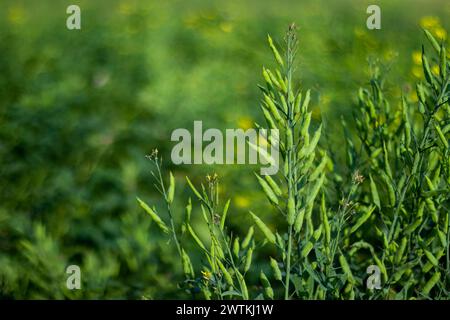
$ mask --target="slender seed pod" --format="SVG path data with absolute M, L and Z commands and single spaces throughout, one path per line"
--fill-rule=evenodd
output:
M 263 271 L 261 271 L 260 274 L 260 280 L 262 285 L 264 289 L 265 296 L 270 299 L 273 299 L 274 297 L 274 293 L 270 283 Z
M 269 34 L 267 37 L 269 45 L 272 51 L 277 62 L 282 66 L 284 66 L 284 63 L 282 58 L 274 44 L 272 39 Z
M 279 268 L 278 263 L 276 260 L 271 257 L 270 258 L 270 265 L 274 274 L 274 279 L 278 281 L 280 281 L 282 280 L 282 276 L 281 271 Z
M 254 228 L 255 227 L 251 226 L 248 231 L 248 232 L 241 245 L 243 249 L 246 249 L 250 242 L 253 236 L 254 232 Z
M 230 205 L 231 199 L 228 199 L 228 200 L 225 205 L 223 210 L 220 222 L 220 229 L 223 230 L 224 228 L 226 218 L 228 210 Z
M 289 127 L 286 131 L 286 150 L 288 150 L 288 151 L 293 149 L 293 136 L 292 131 Z
M 373 202 L 374 202 L 377 207 L 381 210 L 381 204 L 378 191 L 375 183 L 371 175 L 369 173 L 370 184 L 370 188 Z
M 280 187 L 278 185 L 272 178 L 270 175 L 265 175 L 264 178 L 266 180 L 270 187 L 277 196 L 281 196 L 282 195 L 282 191 Z
M 424 250 L 425 255 L 429 261 L 433 266 L 438 266 L 439 262 L 436 258 L 430 251 L 426 250 Z
M 400 244 L 399 248 L 397 250 L 395 258 L 395 262 L 396 264 L 400 264 L 402 258 L 404 254 L 408 241 L 406 237 L 403 237 Z
M 270 76 L 266 68 L 264 66 L 263 68 L 263 72 L 262 70 L 263 77 L 266 82 L 269 86 L 273 86 L 273 84 L 271 80 Z
M 192 278 L 194 277 L 194 273 L 192 264 L 190 259 L 184 249 L 181 249 L 181 253 L 183 270 L 185 275 Z
M 426 36 L 430 42 L 433 47 L 436 51 L 438 54 L 440 51 L 440 46 L 438 42 L 434 37 L 428 30 L 424 29 L 424 32 Z
M 234 286 L 234 282 L 232 277 L 231 275 L 223 264 L 220 260 L 217 260 L 217 262 L 221 271 L 226 282 L 229 286 Z
M 275 236 L 269 228 L 265 225 L 263 221 L 252 212 L 250 210 L 250 213 L 255 223 L 270 243 L 275 244 L 276 240 L 276 238 Z
M 239 283 L 242 296 L 242 297 L 244 300 L 248 300 L 249 298 L 249 296 L 247 286 L 244 278 L 242 274 L 238 271 L 236 272 L 236 276 L 237 278 Z
M 236 237 L 233 243 L 233 253 L 236 258 L 239 258 L 240 248 L 239 237 Z
M 310 90 L 307 90 L 306 94 L 301 107 L 301 110 L 303 113 L 306 112 L 307 109 L 310 101 Z
M 137 198 L 137 200 L 141 207 L 149 214 L 152 219 L 157 225 L 164 233 L 169 233 L 169 229 L 167 226 L 161 219 L 153 209 L 151 208 L 144 202 L 139 198 Z
M 376 207 L 374 206 L 373 206 L 365 212 L 355 223 L 352 228 L 351 227 L 350 233 L 354 233 L 363 223 L 367 221 Z
M 170 205 L 173 202 L 175 190 L 175 180 L 173 175 L 171 171 L 169 176 L 170 178 L 170 180 L 167 195 L 167 201 Z
M 295 200 L 293 195 L 289 196 L 287 207 L 287 221 L 289 225 L 293 225 L 295 220 L 296 215 L 295 214 Z
M 302 208 L 297 215 L 295 220 L 294 227 L 295 232 L 299 233 L 301 231 L 304 219 L 305 214 L 305 210 L 306 209 Z
M 430 294 L 429 293 L 435 285 L 439 282 L 441 275 L 441 274 L 439 271 L 433 274 L 433 275 L 425 285 L 422 290 L 422 294 L 426 295 Z
M 350 268 L 346 259 L 344 255 L 340 253 L 339 257 L 339 261 L 343 271 L 346 275 L 348 280 L 350 283 L 354 283 L 354 278 Z
M 306 258 L 312 249 L 313 249 L 314 245 L 312 242 L 308 242 L 303 248 L 301 252 L 301 256 L 302 258 Z
M 244 272 L 247 272 L 250 268 L 252 260 L 253 251 L 253 247 L 250 247 L 248 250 L 246 255 L 245 258 Z
M 439 139 L 444 147 L 447 149 L 449 149 L 449 145 L 447 140 L 444 135 L 439 125 L 438 124 L 434 124 L 435 129 L 438 135 Z
M 254 175 L 256 176 L 258 181 L 267 197 L 272 203 L 277 204 L 278 204 L 279 201 L 277 196 L 268 183 L 257 174 Z
M 440 75 L 442 79 L 446 79 L 447 75 L 447 69 L 446 54 L 446 50 L 443 44 L 441 44 L 440 53 Z

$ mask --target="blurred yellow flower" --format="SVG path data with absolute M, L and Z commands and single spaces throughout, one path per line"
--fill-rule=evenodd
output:
M 220 24 L 220 28 L 223 32 L 228 33 L 232 31 L 233 29 L 233 25 L 231 23 L 227 22 L 223 22 Z
M 422 53 L 419 51 L 415 51 L 412 53 L 412 57 L 414 64 L 419 65 L 423 64 L 422 63 Z
M 438 17 L 430 16 L 424 16 L 426 17 L 422 17 L 420 21 L 420 24 L 422 28 L 431 29 L 437 26 L 440 26 L 440 21 Z
M 422 76 L 422 68 L 417 66 L 414 66 L 412 69 L 412 74 L 417 78 L 421 78 Z
M 201 273 L 203 277 L 204 280 L 209 281 L 211 279 L 212 275 L 212 273 L 208 271 L 201 271 Z
M 432 73 L 437 76 L 439 76 L 439 67 L 437 65 L 433 65 L 431 68 Z
M 130 15 L 132 13 L 133 9 L 133 8 L 132 4 L 127 1 L 124 1 L 120 3 L 118 9 L 119 13 L 125 15 Z
M 235 196 L 234 201 L 237 207 L 242 208 L 246 208 L 250 205 L 250 201 L 248 197 L 239 195 L 237 196 Z
M 411 90 L 408 97 L 410 98 L 408 99 L 412 102 L 418 102 L 418 98 L 417 93 L 415 90 Z
M 26 17 L 25 14 L 26 13 L 24 8 L 20 5 L 15 5 L 11 7 L 10 7 L 8 11 L 8 19 L 11 24 L 18 25 L 23 24 L 23 21 L 24 23 Z
M 253 122 L 251 118 L 247 117 L 243 117 L 239 118 L 237 123 L 239 128 L 246 130 L 250 128 L 252 128 Z
M 433 29 L 433 33 L 434 33 L 436 37 L 442 40 L 445 40 L 447 36 L 447 33 L 445 29 L 439 26 L 440 27 L 437 27 Z

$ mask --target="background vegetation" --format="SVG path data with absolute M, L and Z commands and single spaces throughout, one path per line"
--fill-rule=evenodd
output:
M 450 4 L 446 1 L 378 1 L 382 11 L 382 30 L 369 32 L 365 26 L 369 1 L 129 1 L 77 1 L 82 10 L 82 31 L 68 31 L 65 27 L 67 1 L 7 1 L 0 3 L 0 297 L 6 298 L 183 298 L 187 294 L 177 287 L 183 274 L 174 249 L 154 226 L 136 202 L 136 196 L 158 205 L 164 204 L 154 192 L 149 161 L 144 157 L 156 146 L 164 159 L 169 160 L 171 147 L 170 134 L 174 128 L 191 128 L 193 120 L 203 120 L 204 126 L 221 128 L 248 127 L 263 120 L 258 104 L 261 96 L 255 83 L 261 83 L 261 66 L 271 61 L 270 51 L 266 49 L 266 34 L 281 35 L 289 23 L 295 21 L 299 27 L 300 46 L 297 77 L 305 87 L 311 88 L 312 123 L 322 120 L 322 144 L 332 147 L 344 165 L 345 155 L 339 147 L 344 141 L 340 119 L 344 116 L 351 132 L 354 128 L 352 113 L 357 101 L 357 90 L 370 80 L 369 62 L 379 61 L 387 80 L 384 86 L 388 97 L 399 99 L 402 93 L 411 101 L 417 101 L 415 82 L 423 78 L 420 45 L 426 41 L 419 27 L 426 27 L 438 38 L 447 38 Z M 171 167 L 178 185 L 176 197 L 184 200 L 193 193 L 183 186 L 187 174 L 195 182 L 204 181 L 206 173 L 217 172 L 221 181 L 220 196 L 233 199 L 228 217 L 231 230 L 243 238 L 252 222 L 247 210 L 258 211 L 270 227 L 279 223 L 259 191 L 252 167 L 238 166 L 185 166 Z M 71 264 L 81 265 L 83 290 L 70 291 L 65 288 L 65 267 Z M 351 181 L 353 171 L 345 165 L 332 168 L 345 182 Z M 267 256 L 254 256 L 253 266 L 258 270 L 266 264 Z M 174 211 L 176 219 L 183 219 L 183 200 Z M 200 212 L 193 212 L 192 219 L 201 219 Z M 258 271 L 250 282 L 257 283 Z

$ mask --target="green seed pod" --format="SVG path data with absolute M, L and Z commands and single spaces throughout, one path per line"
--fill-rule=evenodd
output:
M 315 241 L 318 241 L 319 240 L 321 235 L 322 235 L 323 226 L 321 224 L 314 232 L 312 236 Z
M 396 201 L 396 197 L 394 189 L 394 187 L 390 181 L 388 176 L 383 172 L 381 172 L 381 177 L 383 180 L 386 186 L 387 187 L 390 204 L 391 206 L 395 206 Z
M 369 174 L 370 183 L 370 187 L 371 191 L 372 199 L 375 205 L 381 210 L 381 205 L 378 191 L 375 183 L 373 180 L 372 176 Z
M 319 191 L 323 184 L 325 178 L 325 174 L 322 174 L 319 179 L 318 179 L 310 190 L 310 192 L 306 201 L 306 205 L 311 205 L 316 197 Z
M 284 66 L 284 63 L 281 57 L 281 56 L 278 51 L 273 42 L 273 41 L 269 34 L 267 37 L 269 45 L 272 51 L 277 62 L 282 66 Z
M 273 299 L 274 297 L 274 293 L 270 283 L 268 279 L 262 270 L 260 273 L 260 280 L 262 285 L 264 289 L 265 296 L 270 299 Z
M 313 181 L 317 179 L 322 172 L 323 174 L 324 169 L 328 162 L 328 158 L 327 155 L 324 155 L 321 161 L 317 167 L 314 170 L 309 177 L 311 181 Z
M 439 263 L 439 262 L 430 251 L 426 250 L 424 250 L 424 252 L 427 258 L 430 262 L 432 265 L 437 267 Z
M 206 251 L 206 249 L 204 245 L 193 229 L 190 224 L 187 226 L 188 230 L 196 243 L 200 246 L 199 247 L 205 251 Z
M 269 86 L 273 86 L 273 84 L 269 75 L 268 71 L 263 66 L 263 70 L 262 73 L 264 78 L 266 82 Z
M 247 252 L 245 259 L 244 272 L 247 272 L 250 268 L 252 260 L 253 248 L 254 247 L 250 247 Z
M 295 218 L 294 228 L 295 232 L 299 233 L 301 231 L 304 219 L 305 214 L 305 210 L 306 209 L 302 208 L 297 215 L 296 220 Z
M 440 75 L 442 79 L 446 79 L 447 73 L 447 69 L 446 54 L 446 50 L 443 44 L 442 43 L 440 50 Z
M 184 222 L 182 226 L 182 233 L 184 234 L 186 231 L 187 226 L 190 222 L 190 220 L 192 209 L 192 205 L 191 198 L 188 199 L 188 204 L 186 205 L 185 210 Z
M 232 277 L 231 275 L 220 260 L 217 260 L 217 262 L 221 271 L 226 282 L 229 286 L 234 286 L 234 282 Z
M 435 129 L 438 135 L 439 139 L 445 148 L 448 149 L 449 147 L 449 146 L 448 142 L 443 133 L 439 125 L 438 124 L 434 124 Z
M 293 138 L 292 129 L 288 128 L 286 131 L 286 150 L 289 151 L 293 149 Z
M 422 65 L 425 77 L 428 83 L 434 87 L 435 87 L 435 82 L 433 74 L 432 74 L 428 60 L 428 59 L 425 54 L 424 48 L 422 46 Z
M 277 128 L 273 119 L 269 112 L 265 107 L 261 105 L 261 109 L 263 113 L 265 119 L 270 129 L 275 129 Z
M 427 295 L 428 295 L 432 288 L 439 282 L 441 275 L 442 274 L 438 271 L 439 272 L 434 273 L 432 277 L 430 279 L 425 285 L 422 290 L 422 294 Z
M 282 107 L 283 107 L 283 111 L 286 113 L 288 113 L 288 106 L 284 95 L 280 93 L 279 94 L 279 95 Z
M 293 225 L 294 224 L 295 216 L 295 201 L 294 196 L 289 196 L 287 207 L 287 221 L 289 225 Z
M 242 296 L 243 301 L 244 300 L 248 300 L 249 298 L 249 296 L 247 286 L 244 278 L 242 274 L 238 271 L 236 272 L 236 276 L 237 278 L 239 283 Z
M 278 82 L 280 85 L 280 89 L 283 93 L 287 94 L 288 90 L 287 89 L 287 79 L 282 77 L 282 76 L 279 70 L 277 68 L 276 72 L 278 80 Z
M 137 200 L 140 206 L 149 214 L 152 219 L 157 225 L 164 233 L 169 233 L 169 229 L 167 226 L 161 219 L 153 209 L 151 208 L 144 202 L 139 198 L 137 198 Z
M 167 195 L 167 201 L 170 205 L 173 202 L 175 190 L 175 180 L 173 175 L 171 171 L 169 176 L 170 178 L 170 180 Z
M 377 207 L 373 206 L 370 209 L 360 217 L 353 226 L 350 231 L 350 233 L 354 233 L 362 224 L 368 220 L 372 213 L 375 209 Z
M 301 252 L 301 256 L 302 258 L 306 258 L 312 249 L 313 249 L 314 245 L 312 242 L 308 242 L 304 247 Z
M 396 253 L 395 262 L 396 264 L 400 264 L 401 260 L 403 256 L 408 242 L 406 237 L 403 237 L 400 244 L 399 248 L 398 248 Z
M 268 183 L 257 174 L 255 172 L 255 176 L 256 176 L 258 181 L 267 197 L 272 203 L 277 204 L 279 203 L 278 198 L 277 196 Z
M 255 223 L 261 231 L 265 236 L 268 241 L 273 244 L 275 244 L 276 240 L 276 238 L 275 236 L 269 228 L 265 225 L 263 221 L 252 212 L 250 210 L 250 213 Z
M 322 224 L 324 228 L 325 234 L 325 240 L 327 245 L 329 245 L 331 240 L 331 227 L 329 222 L 325 205 L 325 196 L 322 192 L 321 206 L 320 210 L 322 222 Z
M 436 229 L 437 234 L 440 241 L 443 247 L 445 248 L 447 244 L 447 238 L 445 233 L 438 229 Z
M 294 110 L 295 118 L 297 118 L 297 116 L 300 116 L 301 105 L 302 95 L 301 93 L 298 93 L 295 99 L 294 104 Z
M 438 54 L 440 51 L 440 47 L 438 42 L 434 37 L 428 30 L 424 29 L 424 32 L 426 36 L 432 45 L 433 47 L 436 51 Z
M 192 264 L 190 259 L 184 249 L 181 249 L 181 253 L 183 270 L 185 275 L 192 278 L 194 277 L 194 273 Z
M 306 90 L 308 91 L 306 92 L 305 97 L 302 104 L 301 109 L 302 112 L 305 113 L 308 107 L 310 100 L 310 90 Z
M 249 229 L 247 234 L 242 243 L 242 248 L 245 249 L 249 244 L 253 236 L 254 232 L 254 228 L 252 225 Z
M 339 257 L 339 261 L 343 271 L 346 275 L 348 280 L 350 283 L 354 283 L 354 278 L 350 268 L 344 255 L 340 253 Z
M 416 85 L 416 89 L 417 95 L 419 99 L 419 101 L 423 104 L 427 103 L 426 102 L 426 97 L 422 84 L 418 83 Z M 425 112 L 420 112 L 423 113 Z
M 233 243 L 233 253 L 236 258 L 239 258 L 240 248 L 239 237 L 236 237 Z
M 281 126 L 284 124 L 282 119 L 275 104 L 272 99 L 268 96 L 264 94 L 264 100 L 269 109 L 270 113 L 278 124 Z
M 228 200 L 225 205 L 222 214 L 220 224 L 220 229 L 223 230 L 224 228 L 226 218 L 228 210 L 230 205 L 231 199 L 228 199 Z
M 270 258 L 270 265 L 274 274 L 274 279 L 280 281 L 282 280 L 282 276 L 281 271 L 279 268 L 277 261 L 271 257 Z
M 307 136 L 308 142 L 309 144 L 309 134 L 308 132 L 311 119 L 311 112 L 307 112 L 306 114 L 305 112 L 304 120 L 302 124 L 301 125 L 301 129 L 300 133 L 301 137 L 305 138 L 305 140 Z
M 265 175 L 264 178 L 267 182 L 273 191 L 277 196 L 281 196 L 282 194 L 281 188 L 278 185 L 272 178 L 270 175 Z

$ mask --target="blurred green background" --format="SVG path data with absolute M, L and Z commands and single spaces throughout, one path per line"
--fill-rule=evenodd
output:
M 152 186 L 151 167 L 145 155 L 158 148 L 167 169 L 173 170 L 177 180 L 177 218 L 182 217 L 182 209 L 190 193 L 185 186 L 184 176 L 189 175 L 195 183 L 202 181 L 207 173 L 217 172 L 222 182 L 222 196 L 233 200 L 229 219 L 234 233 L 244 235 L 250 223 L 247 212 L 250 208 L 270 221 L 268 208 L 255 183 L 252 166 L 173 166 L 170 161 L 170 134 L 176 127 L 192 130 L 193 120 L 202 120 L 204 128 L 249 128 L 256 122 L 262 123 L 257 83 L 261 83 L 261 67 L 272 63 L 271 54 L 266 45 L 266 36 L 269 32 L 279 44 L 288 23 L 295 22 L 299 27 L 300 45 L 297 76 L 305 88 L 311 88 L 314 120 L 323 120 L 326 136 L 321 142 L 335 147 L 337 154 L 342 143 L 341 115 L 351 124 L 351 110 L 358 87 L 366 84 L 369 78 L 369 61 L 380 61 L 388 74 L 387 90 L 394 98 L 406 93 L 411 100 L 417 99 L 412 91 L 414 81 L 421 77 L 420 48 L 425 39 L 419 27 L 427 27 L 438 37 L 445 38 L 449 26 L 450 2 L 443 0 L 371 1 L 367 0 L 179 1 L 98 1 L 2 0 L 0 7 L 0 298 L 13 299 L 71 298 L 138 299 L 144 296 L 148 298 L 187 298 L 177 285 L 182 278 L 173 245 L 167 243 L 136 202 L 136 196 L 157 205 L 161 203 Z M 70 291 L 65 288 L 65 267 L 71 264 L 79 264 L 82 271 L 82 290 Z M 69 31 L 66 27 L 66 9 L 71 3 L 81 6 L 82 30 Z M 381 6 L 382 30 L 366 29 L 366 9 L 371 3 Z M 336 165 L 335 170 L 345 175 L 345 169 Z

